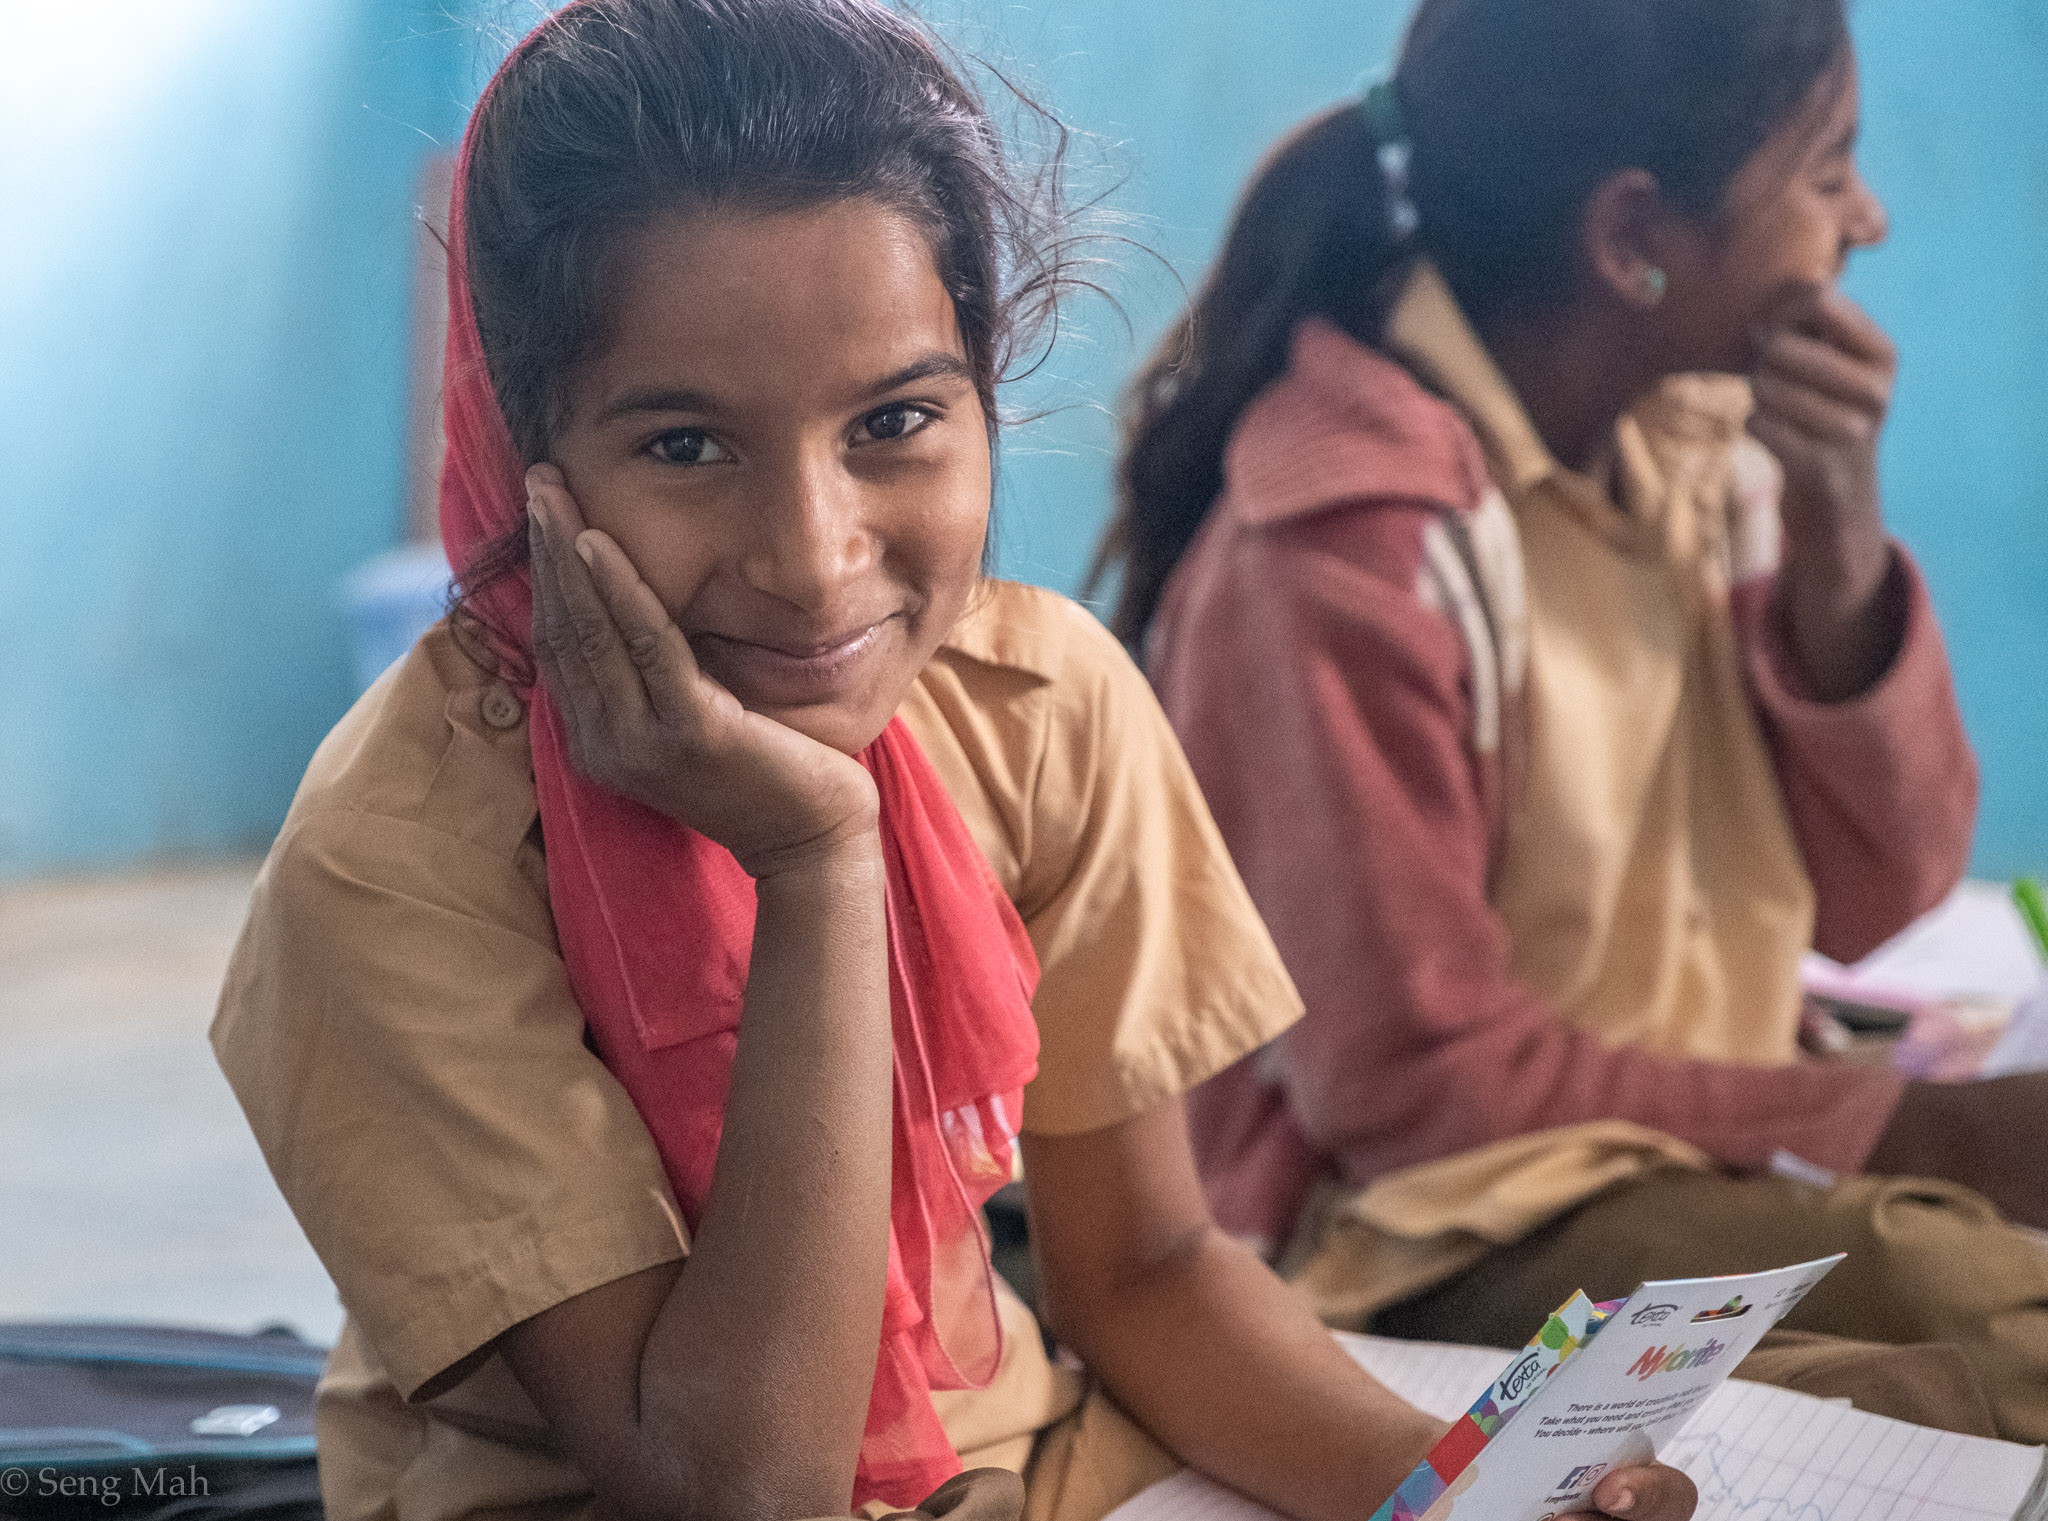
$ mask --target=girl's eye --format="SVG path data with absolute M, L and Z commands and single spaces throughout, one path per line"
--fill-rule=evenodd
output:
M 721 461 L 729 458 L 729 452 L 700 428 L 680 428 L 662 433 L 649 444 L 649 450 L 656 458 L 666 463 L 681 465 L 696 465 Z
M 925 427 L 934 419 L 934 415 L 924 408 L 907 404 L 889 406 L 872 414 L 863 420 L 862 429 L 869 438 L 878 441 L 891 441 L 905 437 Z

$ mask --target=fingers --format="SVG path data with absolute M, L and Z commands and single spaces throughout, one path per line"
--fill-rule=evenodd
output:
M 542 495 L 563 520 L 568 542 L 585 527 L 579 505 L 570 491 L 565 476 L 559 467 L 548 463 L 539 463 L 529 468 L 524 478 L 530 500 Z
M 1838 289 L 1831 287 L 1826 292 L 1824 307 L 1829 320 L 1827 330 L 1821 336 L 1838 342 L 1844 349 L 1889 373 L 1896 368 L 1897 348 L 1875 319 Z
M 1840 350 L 1861 361 L 1890 372 L 1896 365 L 1896 348 L 1883 330 L 1867 312 L 1835 286 L 1796 281 L 1782 289 L 1764 311 L 1757 334 L 1760 344 L 1773 333 L 1789 330 L 1799 332 Z
M 624 552 L 608 534 L 587 528 L 577 539 L 576 548 L 583 557 L 596 592 L 615 627 L 625 653 L 639 675 L 647 702 L 657 717 L 670 723 L 693 719 L 701 707 L 698 686 L 703 681 L 692 650 L 657 595 L 641 578 Z
M 1697 1507 L 1698 1493 L 1693 1480 L 1680 1470 L 1660 1463 L 1619 1469 L 1603 1478 L 1595 1488 L 1591 1499 L 1600 1513 L 1630 1521 L 1687 1521 Z
M 1775 426 L 1802 435 L 1815 444 L 1874 446 L 1882 420 L 1867 411 L 1771 373 L 1761 373 L 1751 379 L 1756 404 L 1750 429 L 1769 446 L 1771 441 L 1762 430 Z
M 553 467 L 535 467 L 528 479 L 531 514 L 538 526 L 533 569 L 537 653 L 544 647 L 574 739 L 591 739 L 597 730 L 615 732 L 647 712 L 648 696 L 622 634 L 575 545 L 581 521 L 572 499 Z
M 1838 288 L 1809 285 L 1795 285 L 1767 303 L 1753 330 L 1758 338 L 1781 332 L 1796 332 L 1837 348 L 1861 362 L 1887 368 L 1896 360 L 1896 348 L 1871 316 Z
M 557 540 L 547 532 L 544 509 L 537 499 L 529 498 L 529 536 L 533 598 L 532 644 L 537 667 L 561 714 L 573 754 L 584 754 L 583 730 L 601 704 L 575 642 L 561 590 L 556 559 Z
M 1812 436 L 1784 421 L 1760 412 L 1749 418 L 1747 430 L 1779 463 L 1783 469 L 1788 486 L 1797 479 L 1803 479 L 1802 473 L 1811 465 L 1810 457 L 1820 445 Z
M 1759 344 L 1757 376 L 1768 376 L 1796 385 L 1880 418 L 1888 408 L 1892 390 L 1892 372 L 1846 352 L 1841 348 L 1794 329 L 1775 329 Z
M 1890 403 L 1896 356 L 1890 341 L 1866 313 L 1835 287 L 1799 282 L 1786 288 L 1773 304 L 1756 336 L 1757 364 L 1751 380 L 1757 408 L 1749 431 L 1783 460 L 1812 451 L 1846 448 L 1859 457 L 1874 450 Z
M 738 701 L 701 673 L 686 639 L 615 539 L 586 526 L 559 470 L 538 465 L 528 474 L 535 662 L 561 714 L 573 764 L 583 775 L 623 794 L 664 807 L 664 788 L 685 755 L 700 755 L 730 743 L 734 725 L 744 717 Z
M 943 1484 L 911 1512 L 897 1512 L 882 1521 L 897 1521 L 904 1517 L 927 1521 L 949 1516 L 954 1521 L 1015 1521 L 1023 1512 L 1025 1493 L 1022 1478 L 1007 1470 L 984 1468 L 966 1471 Z

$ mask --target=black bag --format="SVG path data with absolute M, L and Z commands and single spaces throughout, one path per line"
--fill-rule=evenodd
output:
M 136 1521 L 321 1521 L 313 1430 L 313 1391 L 327 1353 L 286 1330 L 246 1336 L 168 1327 L 0 1322 L 0 1516 L 10 1521 L 60 1521 L 87 1516 Z

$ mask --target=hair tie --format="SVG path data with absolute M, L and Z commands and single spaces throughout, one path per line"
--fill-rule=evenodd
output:
M 1368 87 L 1359 105 L 1376 147 L 1376 157 L 1384 187 L 1389 230 L 1396 244 L 1413 238 L 1420 226 L 1420 214 L 1409 193 L 1409 172 L 1413 146 L 1393 82 L 1382 80 Z

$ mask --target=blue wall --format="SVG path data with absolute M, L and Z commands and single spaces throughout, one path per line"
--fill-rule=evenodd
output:
M 427 136 L 452 130 L 468 54 L 434 6 L 401 0 L 157 0 L 115 30 L 42 6 L 43 20 L 10 22 L 8 103 L 9 153 L 0 174 L 11 233 L 0 246 L 0 876 L 164 854 L 260 847 L 275 827 L 312 747 L 349 698 L 345 645 L 333 605 L 337 578 L 398 532 L 414 179 Z
M 2048 868 L 2048 783 L 2041 757 L 2048 740 L 2048 317 L 2048 32 L 2039 0 L 1966 0 L 1934 6 L 1920 0 L 1864 0 L 1854 13 L 1864 63 L 1865 171 L 1893 213 L 1891 241 L 1856 264 L 1848 286 L 1891 332 L 1902 352 L 1900 379 L 1884 451 L 1889 518 L 1926 570 L 1948 638 L 1964 712 L 1985 776 L 1974 869 L 1997 877 Z
M 1006 574 L 1077 591 L 1109 507 L 1117 431 L 1113 411 L 1123 383 L 1201 278 L 1240 186 L 1272 141 L 1309 113 L 1359 89 L 1392 59 L 1411 0 L 1290 0 L 1251 7 L 1228 0 L 1041 0 L 1026 6 L 994 0 L 954 0 L 928 10 L 973 54 L 996 61 L 1078 130 L 1070 149 L 1074 188 L 1081 197 L 1109 190 L 1107 233 L 1128 237 L 1155 256 L 1106 246 L 1121 267 L 1107 280 L 1129 325 L 1101 302 L 1080 302 L 1047 374 L 1020 388 L 1018 411 L 1057 408 L 1047 419 L 1015 429 L 1006 443 L 997 527 L 1001 568 Z
M 1864 73 L 1864 170 L 1892 211 L 1892 239 L 1854 264 L 1848 286 L 1900 343 L 1902 373 L 1883 451 L 1889 520 L 1925 568 L 1951 645 L 1963 707 L 1985 774 L 1974 870 L 2000 876 L 2048 868 L 2048 785 L 2037 755 L 2048 739 L 2048 36 L 2038 0 L 1861 0 L 1853 12 Z M 1131 174 L 1117 204 L 1149 219 L 1135 231 L 1193 282 L 1212 253 L 1236 189 L 1264 147 L 1290 124 L 1383 70 L 1395 52 L 1409 0 L 1295 0 L 1253 8 L 1211 0 L 1058 0 L 1008 9 L 961 0 L 967 42 L 1027 60 L 1033 80 Z M 1106 413 L 1075 409 L 1021 432 L 1008 460 L 1001 547 L 1010 572 L 1074 588 L 1107 501 L 1115 431 Z M 1062 357 L 1056 398 L 1107 401 L 1172 310 L 1174 290 L 1139 267 L 1127 300 L 1141 343 L 1134 348 L 1099 310 L 1085 313 L 1086 341 Z
M 34 238 L 0 242 L 0 874 L 260 844 L 275 824 L 309 752 L 351 695 L 336 582 L 399 534 L 412 184 L 430 138 L 448 140 L 498 46 L 448 18 L 460 0 L 155 0 L 180 22 L 120 52 L 64 35 L 54 19 L 10 38 L 10 64 L 53 85 L 0 108 L 0 128 L 42 130 L 28 152 L 0 162 L 0 194 Z M 1864 0 L 1855 13 L 1865 59 L 1866 170 L 1893 210 L 1893 242 L 1860 261 L 1850 285 L 1900 341 L 1906 359 L 1886 452 L 1890 515 L 1933 581 L 1987 779 L 1977 867 L 1993 874 L 2048 865 L 2048 798 L 2035 786 L 2034 743 L 2048 732 L 2048 687 L 2030 657 L 2048 643 L 2048 257 L 2048 44 L 2033 0 Z M 1073 148 L 1079 181 L 1138 219 L 1128 230 L 1191 282 L 1200 275 L 1236 188 L 1266 144 L 1309 110 L 1351 91 L 1392 54 L 1407 0 L 1036 0 L 938 0 L 924 7 L 973 50 L 1008 63 L 1087 134 Z M 1107 505 L 1116 388 L 1180 299 L 1166 267 L 1132 258 L 1119 284 L 1133 334 L 1099 306 L 1083 306 L 1048 375 L 1016 400 L 1063 409 L 1015 432 L 1006 450 L 998 543 L 1006 572 L 1073 589 Z M 119 110 L 85 111 L 72 81 L 103 84 Z M 490 18 L 530 15 L 526 0 L 477 0 Z

